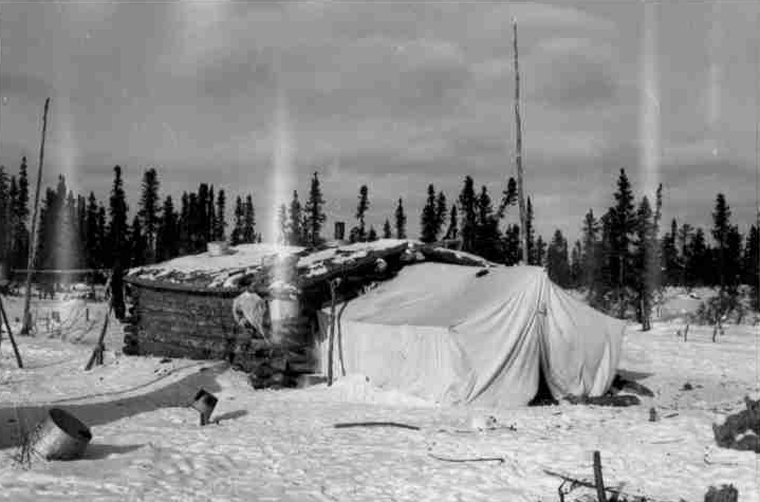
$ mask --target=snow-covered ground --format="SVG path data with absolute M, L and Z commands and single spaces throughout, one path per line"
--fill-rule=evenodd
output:
M 0 361 L 0 500 L 25 501 L 72 500 L 186 500 L 380 501 L 389 500 L 556 501 L 560 479 L 545 474 L 545 469 L 591 480 L 593 449 L 601 452 L 606 485 L 663 500 L 701 501 L 710 484 L 734 483 L 743 502 L 760 501 L 760 469 L 757 454 L 716 448 L 710 425 L 743 408 L 742 396 L 759 394 L 760 327 L 729 325 L 717 343 L 711 343 L 712 328 L 691 325 L 687 342 L 677 336 L 681 321 L 659 322 L 646 334 L 632 324 L 627 331 L 621 371 L 656 392 L 637 406 L 622 408 L 569 405 L 507 409 L 444 408 L 398 392 L 377 389 L 357 374 L 334 385 L 283 391 L 253 391 L 243 375 L 221 363 L 122 356 L 119 323 L 109 328 L 105 365 L 87 372 L 83 370 L 99 332 L 105 309 L 102 304 L 88 303 L 91 328 L 80 319 L 67 329 L 17 338 L 26 368 L 17 370 L 8 339 L 3 337 Z M 28 470 L 12 462 L 19 420 L 31 428 L 52 405 L 69 410 L 91 427 L 94 436 L 82 461 L 34 463 Z M 186 406 L 201 386 L 220 398 L 213 416 L 219 422 L 200 428 L 197 413 Z M 420 427 L 419 431 L 396 428 L 335 428 L 333 424 L 352 421 L 393 421 Z M 491 414 L 505 427 L 476 433 L 469 426 L 473 418 Z M 501 457 L 504 462 L 449 462 L 437 458 Z M 20 314 L 20 300 L 12 298 L 6 301 L 12 320 Z M 46 301 L 37 310 L 66 310 L 56 302 Z M 656 407 L 661 420 L 649 422 L 649 407 Z M 565 499 L 579 497 L 585 492 L 579 488 Z M 687 381 L 694 389 L 681 390 Z

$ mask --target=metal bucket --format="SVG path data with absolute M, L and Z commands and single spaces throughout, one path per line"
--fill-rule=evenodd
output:
M 200 425 L 202 426 L 207 425 L 214 408 L 218 401 L 216 397 L 204 389 L 200 389 L 196 395 L 191 406 L 199 412 L 200 416 Z
M 70 460 L 80 458 L 83 454 L 92 438 L 92 434 L 89 428 L 73 415 L 59 408 L 52 408 L 48 413 L 46 420 L 42 421 L 33 432 L 29 440 L 30 450 L 34 455 L 47 460 Z

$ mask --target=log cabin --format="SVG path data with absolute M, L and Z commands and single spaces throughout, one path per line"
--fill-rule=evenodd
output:
M 302 375 L 320 373 L 325 365 L 319 358 L 320 331 L 317 312 L 334 301 L 339 302 L 359 295 L 374 283 L 392 278 L 406 265 L 420 261 L 434 261 L 479 267 L 491 265 L 480 257 L 450 249 L 442 244 L 425 244 L 413 240 L 383 239 L 378 241 L 349 244 L 334 243 L 320 250 L 265 244 L 246 244 L 230 247 L 213 243 L 205 253 L 180 257 L 166 262 L 130 269 L 125 278 L 129 310 L 124 323 L 124 354 L 145 355 L 211 360 L 226 360 L 251 374 L 253 387 L 294 386 Z M 234 300 L 244 293 L 253 293 L 264 302 L 263 324 L 257 326 L 237 320 L 233 310 Z

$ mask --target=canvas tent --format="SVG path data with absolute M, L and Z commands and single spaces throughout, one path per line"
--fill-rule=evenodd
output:
M 619 361 L 624 325 L 576 300 L 549 280 L 544 270 L 538 267 L 491 267 L 486 275 L 478 274 L 479 268 L 438 263 L 422 263 L 403 268 L 397 277 L 380 285 L 368 293 L 337 307 L 340 316 L 337 322 L 333 374 L 340 378 L 343 366 L 347 374 L 363 373 L 378 387 L 399 389 L 418 396 L 448 404 L 474 404 L 488 406 L 516 406 L 526 404 L 537 394 L 540 370 L 552 395 L 557 399 L 569 394 L 593 396 L 604 394 L 611 384 Z M 330 308 L 320 311 L 321 360 L 326 371 Z

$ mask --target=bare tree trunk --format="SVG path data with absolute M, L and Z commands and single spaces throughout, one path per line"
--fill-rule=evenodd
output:
M 36 184 L 33 214 L 31 225 L 30 246 L 28 253 L 27 277 L 25 283 L 26 288 L 22 324 L 21 334 L 29 335 L 31 327 L 29 311 L 30 307 L 32 271 L 33 271 L 37 245 L 37 222 L 41 181 L 43 169 L 44 152 L 48 113 L 50 100 L 49 96 L 45 102 L 43 117 L 43 123 L 40 150 L 37 180 Z
M 17 364 L 19 368 L 23 368 L 22 360 L 11 329 L 5 309 L 2 301 L 2 297 L 0 297 L 0 314 L 2 317 L 2 321 L 6 328 L 16 358 Z
M 520 81 L 518 61 L 517 26 L 516 20 L 513 20 L 513 27 L 514 69 L 515 71 L 515 109 L 516 131 L 516 162 L 517 176 L 518 198 L 520 218 L 520 228 L 522 247 L 522 264 L 528 265 L 528 239 L 526 213 L 523 178 L 522 151 L 522 141 L 521 120 L 519 103 L 520 97 Z

